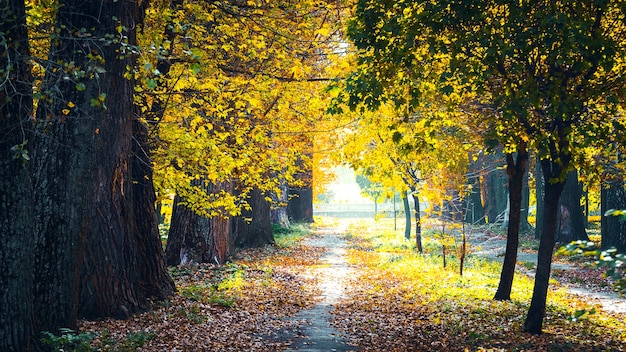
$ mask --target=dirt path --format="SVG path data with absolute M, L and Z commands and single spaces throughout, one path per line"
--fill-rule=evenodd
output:
M 316 234 L 320 235 L 307 240 L 306 244 L 316 247 L 323 247 L 328 250 L 321 259 L 322 265 L 315 269 L 318 280 L 318 287 L 321 292 L 319 301 L 313 308 L 299 313 L 294 319 L 302 319 L 306 321 L 305 328 L 299 333 L 303 336 L 294 342 L 290 351 L 347 351 L 354 350 L 354 347 L 347 345 L 336 329 L 330 326 L 331 310 L 334 304 L 344 297 L 347 280 L 351 274 L 351 270 L 345 258 L 345 252 L 346 242 L 340 237 L 341 229 L 328 228 Z

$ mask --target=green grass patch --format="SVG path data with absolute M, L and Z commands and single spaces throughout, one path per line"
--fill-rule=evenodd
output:
M 311 229 L 309 225 L 303 224 L 296 224 L 286 228 L 284 228 L 278 225 L 273 225 L 273 233 L 276 246 L 280 248 L 285 248 L 293 246 L 300 243 L 304 238 L 308 237 L 311 233 Z

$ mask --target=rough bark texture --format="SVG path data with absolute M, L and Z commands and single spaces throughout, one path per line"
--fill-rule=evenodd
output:
M 251 210 L 242 212 L 242 216 L 235 218 L 235 231 L 236 245 L 241 248 L 258 247 L 268 244 L 274 244 L 274 239 L 270 219 L 270 205 L 259 189 L 255 188 L 250 193 L 249 203 Z
M 230 217 L 223 216 L 207 217 L 199 215 L 182 203 L 182 199 L 176 195 L 174 202 L 172 217 L 166 246 L 165 257 L 166 264 L 171 266 L 186 265 L 193 263 L 211 263 L 220 265 L 225 263 L 234 253 L 234 242 Z M 215 185 L 208 185 L 208 193 L 223 191 L 232 192 L 232 182 L 221 182 Z
M 528 219 L 529 215 L 530 197 L 529 176 L 529 172 L 525 172 L 524 174 L 522 188 L 522 199 L 520 219 L 520 226 L 519 233 L 528 233 L 532 229 L 532 225 L 529 223 Z
M 28 152 L 28 146 L 24 144 L 30 137 L 30 117 L 33 113 L 33 108 L 30 67 L 28 63 L 29 56 L 28 38 L 25 25 L 25 10 L 23 1 L 11 0 L 0 0 L 0 41 L 4 41 L 6 50 L 0 56 L 0 82 L 11 82 L 0 86 L 0 350 L 5 351 L 29 350 L 31 346 L 31 338 L 34 334 L 32 296 L 33 283 L 32 279 L 34 255 L 33 248 L 34 239 L 32 191 L 26 161 L 18 151 L 15 146 L 24 145 L 24 152 Z M 14 67 L 8 70 L 9 63 Z
M 403 206 L 405 217 L 405 237 L 406 239 L 410 239 L 411 231 L 411 211 L 408 196 L 406 192 L 405 191 L 402 195 Z
M 313 223 L 313 192 L 311 187 L 304 187 L 300 188 L 290 188 L 290 199 L 287 208 L 288 215 L 291 221 L 297 223 Z
M 537 157 L 535 164 L 535 181 L 536 199 L 535 232 L 535 239 L 540 239 L 543 228 L 544 206 L 545 180 L 541 168 L 541 164 L 539 159 Z
M 582 185 L 579 183 L 577 170 L 573 170 L 568 173 L 564 188 L 560 198 L 559 211 L 559 221 L 557 227 L 557 241 L 564 243 L 568 243 L 575 240 L 589 240 L 586 230 L 584 209 L 581 205 L 581 201 L 583 194 Z
M 565 180 L 561 179 L 565 167 L 559 163 L 547 160 L 542 160 L 541 163 L 544 179 L 551 180 L 560 180 L 555 182 L 546 182 L 545 187 L 543 228 L 538 253 L 538 259 L 533 292 L 531 302 L 524 325 L 524 332 L 535 334 L 542 334 L 543 319 L 545 315 L 546 303 L 551 267 L 553 250 L 556 240 L 556 234 L 558 215 L 559 199 L 565 184 Z M 566 167 L 569 161 L 563 161 Z
M 98 65 L 87 57 L 92 48 L 99 47 L 94 40 L 75 38 L 76 30 L 82 28 L 97 29 L 101 24 L 91 15 L 82 15 L 83 8 L 95 7 L 96 3 L 84 3 L 77 1 L 61 1 L 56 21 L 60 36 L 52 44 L 49 55 L 51 65 L 47 68 L 42 91 L 48 99 L 41 99 L 38 104 L 36 133 L 33 139 L 33 168 L 36 223 L 36 238 L 35 307 L 35 322 L 41 330 L 55 332 L 62 327 L 75 328 L 77 323 L 78 295 L 84 243 L 92 229 L 95 216 L 96 152 L 96 142 L 105 110 L 100 106 L 93 106 L 90 101 L 99 97 L 101 85 L 99 80 L 86 78 L 74 81 L 64 79 L 64 73 L 54 66 L 58 62 L 74 62 L 77 67 L 86 68 Z M 84 89 L 75 88 L 81 83 Z M 70 108 L 70 102 L 75 106 Z
M 280 186 L 280 194 L 274 196 L 274 203 L 277 204 L 273 206 L 271 210 L 271 220 L 272 224 L 278 225 L 282 228 L 289 228 L 290 224 L 289 217 L 287 212 L 287 208 L 289 192 L 289 188 L 286 182 L 282 182 Z
M 525 143 L 521 143 L 518 147 L 518 152 L 514 161 L 512 154 L 506 154 L 509 191 L 509 218 L 507 232 L 507 241 L 505 255 L 500 278 L 499 285 L 494 297 L 495 300 L 510 300 L 510 296 L 514 277 L 519 240 L 519 233 L 521 217 L 522 195 L 523 181 L 525 177 L 528 160 L 528 155 Z
M 87 82 L 100 92 L 106 92 L 106 97 L 98 115 L 93 116 L 99 122 L 93 140 L 96 163 L 95 172 L 95 215 L 92 228 L 87 237 L 81 282 L 81 301 L 79 315 L 90 318 L 109 316 L 124 318 L 147 307 L 147 295 L 139 286 L 141 279 L 139 267 L 140 263 L 135 250 L 138 238 L 133 231 L 137 229 L 133 209 L 132 168 L 134 93 L 134 81 L 122 76 L 128 67 L 134 67 L 134 57 L 129 53 L 120 57 L 122 45 L 112 44 L 102 47 L 100 54 L 104 59 L 103 67 L 105 71 L 98 80 Z M 115 32 L 120 23 L 127 28 L 128 45 L 136 44 L 135 30 L 142 17 L 137 2 L 101 1 L 86 1 L 71 0 L 59 9 L 68 13 L 68 28 L 73 28 L 82 18 L 91 18 L 96 29 L 95 38 L 102 38 Z
M 45 268 L 38 271 L 36 293 L 43 296 L 36 301 L 37 316 L 45 326 L 43 330 L 54 331 L 59 327 L 73 327 L 77 315 L 92 318 L 107 316 L 125 317 L 147 306 L 147 296 L 166 296 L 172 289 L 161 264 L 153 224 L 155 220 L 154 208 L 149 188 L 133 187 L 134 176 L 151 183 L 151 175 L 144 170 L 133 171 L 133 165 L 141 160 L 132 157 L 141 147 L 133 144 L 134 132 L 134 81 L 124 77 L 128 67 L 134 67 L 134 56 L 126 45 L 135 45 L 135 31 L 142 18 L 142 11 L 136 2 L 66 0 L 61 2 L 57 16 L 57 27 L 61 30 L 50 51 L 50 63 L 73 62 L 77 67 L 66 72 L 49 68 L 43 92 L 51 98 L 39 101 L 37 138 L 34 149 L 34 162 L 36 213 L 41 214 L 37 223 L 37 265 Z M 121 24 L 127 43 L 108 42 L 102 38 L 119 38 L 116 31 Z M 166 279 L 165 283 L 147 283 L 156 278 Z M 64 79 L 65 73 L 74 79 Z M 147 203 L 137 205 L 134 200 Z
M 415 190 L 412 193 L 414 204 L 415 230 L 416 228 L 416 247 L 417 249 L 421 254 L 423 251 L 421 233 L 421 211 L 419 202 L 419 198 Z
M 626 221 L 620 221 L 617 217 L 611 216 L 602 216 L 601 221 L 601 235 L 602 241 L 601 245 L 603 249 L 607 249 L 613 247 L 617 248 L 619 252 L 626 253 Z M 619 180 L 615 180 L 604 186 L 601 191 L 601 213 L 604 214 L 611 209 L 626 209 L 626 192 L 623 181 Z
M 133 183 L 133 212 L 135 216 L 135 223 L 136 227 L 132 232 L 137 235 L 134 248 L 140 264 L 139 270 L 140 280 L 139 285 L 147 297 L 153 297 L 159 299 L 167 298 L 174 293 L 175 285 L 167 270 L 164 259 L 164 254 L 159 231 L 157 214 L 155 205 L 156 197 L 153 181 L 153 170 L 149 147 L 147 126 L 142 123 L 137 117 L 133 119 L 133 129 L 134 133 L 132 175 Z
M 176 196 L 174 202 L 172 216 L 165 255 L 167 265 L 175 266 L 178 265 L 187 265 L 193 263 L 201 263 L 208 262 L 209 258 L 209 246 L 208 235 L 210 232 L 210 223 L 208 218 L 200 216 L 182 203 L 181 197 Z

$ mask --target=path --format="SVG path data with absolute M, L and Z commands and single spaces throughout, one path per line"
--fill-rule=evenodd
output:
M 319 236 L 307 240 L 306 244 L 316 247 L 325 247 L 327 251 L 321 259 L 322 265 L 316 269 L 316 275 L 318 279 L 318 287 L 321 292 L 319 302 L 311 309 L 300 312 L 294 319 L 301 319 L 306 320 L 307 324 L 301 333 L 303 337 L 294 342 L 290 351 L 349 351 L 355 348 L 346 344 L 338 331 L 329 324 L 331 317 L 330 311 L 337 302 L 344 297 L 345 285 L 351 272 L 345 257 L 346 242 L 339 235 L 343 232 L 338 229 L 326 229 L 317 233 Z

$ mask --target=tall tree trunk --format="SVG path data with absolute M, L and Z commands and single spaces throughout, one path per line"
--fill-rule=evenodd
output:
M 412 225 L 411 218 L 411 211 L 408 197 L 407 192 L 403 192 L 402 191 L 401 196 L 403 202 L 403 206 L 405 217 L 405 237 L 406 239 L 410 239 L 411 229 Z
M 274 239 L 270 219 L 270 205 L 260 190 L 255 187 L 250 193 L 249 203 L 251 210 L 243 212 L 241 216 L 235 219 L 235 234 L 237 246 L 241 248 L 258 247 L 268 244 L 274 244 Z
M 557 227 L 557 241 L 564 243 L 568 243 L 575 240 L 589 240 L 586 232 L 584 210 L 580 203 L 583 195 L 582 187 L 578 179 L 578 174 L 576 170 L 568 172 L 568 173 L 562 194 L 561 194 L 559 210 L 559 221 Z
M 529 176 L 529 172 L 525 172 L 524 174 L 522 188 L 522 198 L 520 220 L 520 226 L 519 233 L 526 233 L 532 229 L 532 227 L 528 220 L 529 215 L 530 197 Z
M 541 163 L 538 156 L 535 161 L 535 178 L 536 198 L 535 235 L 535 239 L 540 239 L 543 228 L 544 216 L 544 203 L 545 185 L 545 181 L 541 167 Z
M 148 138 L 148 128 L 137 118 L 133 118 L 133 129 L 134 133 L 132 175 L 133 183 L 133 211 L 136 227 L 132 232 L 137 235 L 135 251 L 140 264 L 139 269 L 139 285 L 148 297 L 163 299 L 170 296 L 174 293 L 175 285 L 167 270 L 164 259 L 164 254 L 158 227 L 158 219 L 156 209 L 156 196 L 153 181 L 153 169 Z
M 208 236 L 211 230 L 210 225 L 210 220 L 206 217 L 197 214 L 191 209 L 180 202 L 184 201 L 177 195 L 174 200 L 172 216 L 166 249 L 165 256 L 167 264 L 172 266 L 181 265 L 188 265 L 194 263 L 204 263 L 209 261 L 209 240 Z
M 102 68 L 100 61 L 90 59 L 91 49 L 102 48 L 97 39 L 103 37 L 103 25 L 90 13 L 85 14 L 83 9 L 93 10 L 96 4 L 92 2 L 61 1 L 56 20 L 58 39 L 52 42 L 42 90 L 45 97 L 39 100 L 35 135 L 33 139 L 33 170 L 36 223 L 35 272 L 35 323 L 40 331 L 57 332 L 60 327 L 76 328 L 79 302 L 80 271 L 82 267 L 83 246 L 94 226 L 97 177 L 96 164 L 96 139 L 102 139 L 101 126 L 107 112 L 102 105 L 100 92 L 108 92 L 108 87 L 100 82 L 100 72 L 97 79 L 80 76 L 81 68 Z M 66 72 L 57 68 L 57 63 L 73 63 Z M 81 33 L 82 38 L 78 39 L 76 30 L 81 28 L 95 33 Z M 74 80 L 66 79 L 75 74 Z M 98 56 L 105 53 L 94 51 Z
M 422 241 L 421 234 L 421 211 L 420 207 L 418 194 L 416 189 L 412 189 L 412 195 L 414 203 L 415 230 L 416 234 L 416 247 L 419 252 L 423 253 Z
M 50 97 L 39 102 L 35 171 L 36 178 L 35 195 L 38 209 L 42 215 L 38 224 L 38 260 L 42 263 L 56 263 L 52 272 L 40 271 L 38 292 L 46 292 L 47 299 L 41 300 L 41 321 L 56 321 L 51 317 L 59 311 L 73 321 L 78 306 L 78 314 L 92 318 L 106 316 L 124 317 L 147 306 L 147 293 L 143 290 L 140 270 L 142 255 L 137 253 L 139 242 L 133 202 L 132 153 L 134 98 L 134 81 L 124 77 L 128 67 L 134 67 L 134 54 L 128 51 L 136 44 L 135 31 L 143 16 L 137 2 L 112 2 L 68 0 L 60 2 L 57 15 L 58 39 L 52 42 L 49 63 L 72 63 L 66 70 L 48 69 L 43 92 Z M 126 42 L 122 44 L 108 38 L 118 38 L 117 29 L 122 28 Z M 55 305 L 67 305 L 59 309 L 50 308 Z M 80 264 L 74 258 L 83 258 Z M 53 325 L 46 330 L 55 331 Z
M 34 231 L 33 192 L 27 167 L 30 156 L 28 142 L 31 137 L 30 117 L 33 113 L 32 81 L 24 2 L 20 0 L 0 0 L 0 42 L 4 42 L 5 51 L 0 56 L 0 81 L 6 83 L 0 85 L 0 351 L 25 351 L 31 349 L 31 338 L 36 335 L 33 323 L 33 293 Z
M 287 208 L 290 220 L 297 223 L 313 223 L 313 192 L 311 186 L 307 186 L 303 187 L 290 189 L 290 199 Z
M 523 182 L 526 172 L 526 168 L 528 161 L 528 155 L 526 143 L 521 142 L 518 146 L 518 152 L 514 161 L 512 154 L 506 154 L 509 191 L 509 217 L 507 233 L 507 241 L 505 255 L 501 273 L 499 285 L 494 297 L 495 300 L 510 300 L 510 296 L 514 277 L 519 240 L 519 232 L 521 215 Z
M 287 212 L 288 196 L 289 188 L 287 182 L 283 181 L 280 185 L 279 194 L 274 194 L 274 201 L 275 205 L 271 208 L 271 220 L 272 224 L 278 225 L 282 228 L 289 228 L 290 226 L 289 217 Z
M 626 221 L 621 221 L 615 216 L 601 216 L 601 245 L 603 249 L 614 247 L 621 253 L 626 253 Z M 604 214 L 609 210 L 614 209 L 626 209 L 626 190 L 623 181 L 619 180 L 613 180 L 607 185 L 603 185 L 601 192 L 601 213 Z
M 540 243 L 538 253 L 538 259 L 533 292 L 531 302 L 524 325 L 523 331 L 535 334 L 541 334 L 545 313 L 547 296 L 553 251 L 556 240 L 556 234 L 558 215 L 559 199 L 565 184 L 563 172 L 569 166 L 569 160 L 565 156 L 561 156 L 561 162 L 546 160 L 542 160 L 541 163 L 543 174 L 545 180 L 558 180 L 557 182 L 545 182 L 544 213 Z

